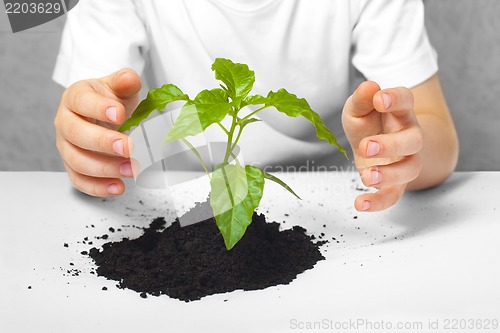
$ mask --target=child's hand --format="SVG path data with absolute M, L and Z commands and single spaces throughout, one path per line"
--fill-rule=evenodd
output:
M 374 211 L 386 209 L 398 201 L 404 193 L 407 184 L 416 178 L 421 170 L 421 159 L 420 152 L 423 146 L 422 131 L 415 115 L 413 94 L 409 89 L 401 87 L 381 90 L 376 83 L 368 81 L 362 83 L 345 104 L 342 117 L 344 130 L 353 150 L 355 162 L 364 184 L 379 189 L 377 193 L 367 193 L 357 196 L 355 203 L 355 208 L 360 211 Z
M 120 178 L 133 176 L 129 159 L 128 136 L 116 131 L 119 125 L 132 113 L 138 102 L 138 93 L 141 87 L 140 77 L 131 69 L 123 69 L 104 78 L 80 81 L 69 87 L 63 94 L 54 123 L 56 131 L 57 146 L 69 176 L 76 188 L 90 195 L 107 197 L 122 194 L 125 188 L 124 183 Z

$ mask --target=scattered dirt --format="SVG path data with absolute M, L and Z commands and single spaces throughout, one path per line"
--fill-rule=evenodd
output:
M 247 290 L 263 289 L 272 286 L 291 283 L 299 273 L 311 268 L 320 260 L 324 259 L 318 248 L 327 241 L 314 242 L 312 236 L 307 235 L 304 228 L 298 226 L 281 231 L 277 222 L 267 223 L 264 215 L 254 214 L 253 221 L 242 240 L 230 251 L 226 250 L 222 237 L 213 219 L 209 219 L 199 223 L 181 227 L 178 219 L 165 229 L 166 221 L 162 218 L 155 218 L 141 236 L 135 240 L 124 239 L 118 242 L 109 242 L 103 245 L 102 249 L 92 248 L 88 253 L 97 265 L 96 274 L 118 282 L 117 287 L 136 290 L 143 299 L 149 295 L 158 296 L 163 294 L 186 302 L 196 300 L 208 295 L 233 291 L 238 289 Z M 199 204 L 185 215 L 194 214 L 202 208 L 203 204 Z

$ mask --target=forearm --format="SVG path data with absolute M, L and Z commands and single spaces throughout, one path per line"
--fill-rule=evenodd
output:
M 411 89 L 414 97 L 414 111 L 422 131 L 423 147 L 420 153 L 421 159 L 421 170 L 417 178 L 407 185 L 406 190 L 419 190 L 435 186 L 443 182 L 454 170 L 458 160 L 459 148 L 458 140 L 454 124 L 445 99 L 437 73 L 425 82 Z

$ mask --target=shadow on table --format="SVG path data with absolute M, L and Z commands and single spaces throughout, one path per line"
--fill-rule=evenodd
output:
M 395 241 L 399 239 L 415 237 L 452 225 L 461 219 L 456 217 L 462 217 L 468 213 L 474 207 L 469 207 L 470 200 L 461 200 L 462 196 L 458 195 L 458 191 L 475 176 L 470 173 L 460 173 L 450 178 L 442 185 L 426 190 L 406 193 L 399 203 L 390 212 L 387 217 L 386 223 L 396 225 L 404 230 L 393 238 L 380 241 L 380 243 L 385 243 Z
M 125 224 L 132 224 L 138 227 L 147 227 L 155 217 L 165 217 L 167 223 L 175 221 L 175 210 L 169 195 L 167 191 L 159 190 L 146 190 L 134 185 L 131 182 L 127 184 L 127 191 L 121 196 L 104 198 L 91 196 L 83 193 L 75 189 L 72 190 L 70 195 L 104 218 L 111 218 L 121 221 Z

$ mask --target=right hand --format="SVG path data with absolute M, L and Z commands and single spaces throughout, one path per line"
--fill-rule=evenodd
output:
M 131 114 L 139 102 L 139 92 L 141 88 L 141 80 L 137 73 L 130 69 L 122 69 L 106 77 L 80 81 L 70 86 L 63 94 L 54 122 L 56 133 L 56 143 L 66 170 L 71 180 L 77 189 L 90 195 L 104 197 L 120 195 L 125 191 L 125 186 L 121 178 L 133 176 L 129 156 L 128 136 L 117 131 L 119 127 Z

